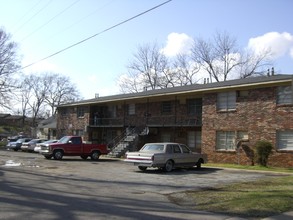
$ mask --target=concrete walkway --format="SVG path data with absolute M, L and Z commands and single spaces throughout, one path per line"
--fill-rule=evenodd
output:
M 288 211 L 290 212 L 286 212 L 282 214 L 270 217 L 265 218 L 262 220 L 292 220 L 293 218 L 293 211 Z

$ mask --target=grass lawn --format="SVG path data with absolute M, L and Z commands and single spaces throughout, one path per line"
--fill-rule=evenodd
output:
M 168 199 L 179 205 L 187 205 L 191 208 L 198 210 L 208 211 L 218 213 L 226 214 L 232 216 L 237 216 L 249 218 L 262 218 L 279 214 L 284 212 L 293 210 L 293 179 L 292 170 L 285 169 L 285 176 L 272 177 L 252 182 L 238 183 L 210 188 L 198 191 L 189 191 L 178 193 L 170 194 Z M 258 170 L 270 171 L 269 168 L 259 167 Z M 277 172 L 282 172 L 279 170 L 276 171 L 277 168 L 272 169 Z

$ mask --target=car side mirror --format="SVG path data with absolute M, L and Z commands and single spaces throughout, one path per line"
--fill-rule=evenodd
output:
M 72 144 L 72 141 L 70 140 L 67 142 L 70 144 Z

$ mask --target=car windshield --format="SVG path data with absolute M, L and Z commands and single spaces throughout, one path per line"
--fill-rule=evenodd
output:
M 15 142 L 20 143 L 22 143 L 26 140 L 23 138 L 21 139 L 19 139 Z
M 164 145 L 162 144 L 147 144 L 149 145 L 145 145 L 141 151 L 163 151 L 164 147 Z

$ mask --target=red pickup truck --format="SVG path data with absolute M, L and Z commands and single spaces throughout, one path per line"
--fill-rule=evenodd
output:
M 40 154 L 41 153 L 46 159 L 51 159 L 52 157 L 56 160 L 60 160 L 65 156 L 79 156 L 83 159 L 85 160 L 90 156 L 92 160 L 98 160 L 101 154 L 106 154 L 109 152 L 108 148 L 106 144 L 89 144 L 83 143 L 82 138 L 79 136 L 65 136 L 58 141 L 58 142 L 45 145 L 41 146 Z

